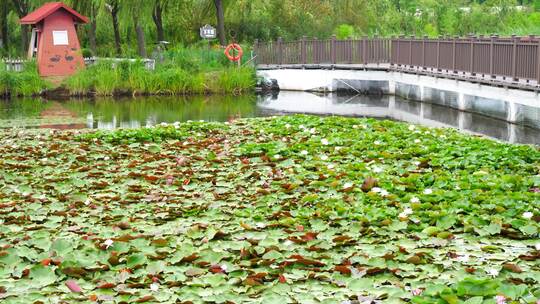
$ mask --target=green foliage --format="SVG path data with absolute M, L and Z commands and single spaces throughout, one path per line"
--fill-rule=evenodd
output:
M 386 303 L 495 303 L 496 295 L 510 303 L 536 303 L 540 295 L 540 281 L 538 233 L 524 227 L 540 228 L 538 199 L 540 151 L 532 146 L 506 144 L 465 134 L 453 129 L 436 129 L 385 120 L 296 115 L 269 118 L 243 119 L 222 123 L 191 122 L 145 128 L 110 131 L 56 132 L 33 130 L 0 130 L 0 142 L 10 142 L 1 147 L 0 178 L 0 275 L 2 303 L 79 302 L 90 295 L 107 296 L 107 302 L 150 302 L 321 303 L 341 303 L 358 299 Z M 75 279 L 85 294 L 66 292 L 65 281 Z M 129 293 L 118 287 L 129 283 Z
M 281 36 L 287 40 L 297 39 L 305 35 L 310 37 L 329 38 L 333 33 L 344 39 L 349 36 L 370 35 L 390 36 L 400 34 L 421 36 L 482 34 L 540 34 L 540 27 L 536 15 L 540 9 L 540 0 L 524 1 L 502 0 L 498 1 L 430 0 L 383 0 L 379 1 L 349 0 L 332 1 L 292 0 L 269 1 L 257 0 L 239 0 L 237 1 L 224 1 L 227 37 L 229 42 L 238 41 L 250 44 L 256 39 L 263 40 L 274 40 Z M 177 50 L 175 46 L 207 44 L 199 38 L 198 28 L 205 24 L 215 24 L 216 17 L 213 0 L 188 0 L 184 1 L 156 0 L 148 1 L 116 0 L 112 1 L 94 0 L 83 1 L 73 0 L 67 2 L 96 21 L 97 56 L 106 57 L 116 57 L 115 40 L 111 16 L 107 5 L 114 2 L 119 3 L 119 27 L 121 50 L 123 56 L 133 58 L 138 56 L 136 49 L 136 32 L 134 28 L 134 16 L 139 21 L 145 34 L 146 44 L 150 54 L 156 47 L 157 38 L 156 25 L 152 16 L 155 3 L 159 2 L 163 8 L 162 17 L 165 39 L 171 42 L 173 47 L 179 55 L 175 60 L 184 69 L 191 70 L 193 51 L 186 55 L 181 49 Z M 0 54 L 23 54 L 27 48 L 20 45 L 21 28 L 13 5 L 8 4 L 9 14 L 5 17 L 8 21 L 10 50 L 0 50 Z M 79 32 L 82 43 L 84 54 L 89 55 L 89 31 L 84 30 Z M 31 11 L 45 1 L 39 0 L 25 0 Z M 208 60 L 221 62 L 222 55 Z M 215 46 L 218 41 L 211 41 Z
M 334 33 L 338 39 L 342 40 L 350 38 L 355 38 L 356 36 L 355 30 L 353 26 L 345 24 L 341 24 L 343 25 L 339 25 L 335 30 Z
M 66 86 L 72 95 L 83 95 L 94 94 L 100 96 L 109 96 L 130 93 L 134 95 L 176 95 L 214 93 L 239 94 L 253 90 L 256 83 L 256 77 L 254 69 L 250 67 L 238 68 L 229 68 L 216 61 L 205 61 L 199 60 L 204 52 L 195 51 L 195 55 L 182 49 L 168 53 L 164 63 L 158 63 L 155 71 L 148 71 L 142 62 L 123 62 L 119 63 L 103 62 L 90 67 L 67 79 Z
M 22 72 L 7 71 L 6 66 L 2 63 L 0 63 L 0 97 L 5 96 L 33 96 L 38 95 L 45 89 L 50 86 L 50 85 L 39 76 L 36 63 L 33 61 L 25 62 Z

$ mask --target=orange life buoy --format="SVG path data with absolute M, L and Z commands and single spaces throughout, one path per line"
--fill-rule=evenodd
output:
M 229 45 L 228 45 L 226 49 L 225 50 L 225 54 L 228 59 L 235 62 L 239 61 L 242 58 L 243 54 L 243 50 L 241 46 L 238 44 L 234 43 Z M 237 53 L 235 56 L 232 52 L 233 50 L 238 52 Z

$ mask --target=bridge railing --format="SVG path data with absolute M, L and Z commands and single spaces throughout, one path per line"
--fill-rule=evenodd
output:
M 302 65 L 325 64 L 333 65 L 340 64 L 387 64 L 394 69 L 404 69 L 418 71 L 497 79 L 502 78 L 506 80 L 527 82 L 534 81 L 540 85 L 540 38 L 533 36 L 520 37 L 516 36 L 505 38 L 496 36 L 442 37 L 436 39 L 400 36 L 392 38 L 368 38 L 339 40 L 334 37 L 326 40 L 304 37 L 299 41 L 284 42 L 281 38 L 274 42 L 263 43 L 256 41 L 254 50 L 257 57 L 257 64 L 273 65 L 298 64 Z

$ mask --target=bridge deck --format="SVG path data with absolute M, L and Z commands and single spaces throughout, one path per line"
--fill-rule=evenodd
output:
M 483 74 L 475 74 L 467 72 L 457 72 L 446 70 L 438 70 L 430 68 L 412 67 L 400 65 L 401 66 L 386 63 L 380 64 L 284 64 L 280 65 L 272 64 L 260 64 L 256 66 L 258 70 L 294 69 L 300 69 L 339 70 L 383 71 L 392 72 L 397 72 L 450 79 L 507 88 L 510 88 L 540 92 L 540 85 L 538 81 L 532 80 L 512 79 L 508 77 L 487 75 Z

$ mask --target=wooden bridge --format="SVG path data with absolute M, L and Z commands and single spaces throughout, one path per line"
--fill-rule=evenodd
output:
M 303 69 L 356 69 L 361 70 L 372 69 L 394 71 L 454 79 L 485 84 L 529 90 L 540 91 L 540 37 L 533 36 L 517 37 L 482 36 L 456 37 L 440 37 L 436 39 L 409 37 L 348 39 L 339 41 L 335 36 L 330 39 L 324 40 L 304 37 L 300 40 L 285 42 L 281 38 L 274 42 L 255 42 L 254 49 L 258 69 L 280 69 L 284 68 Z

